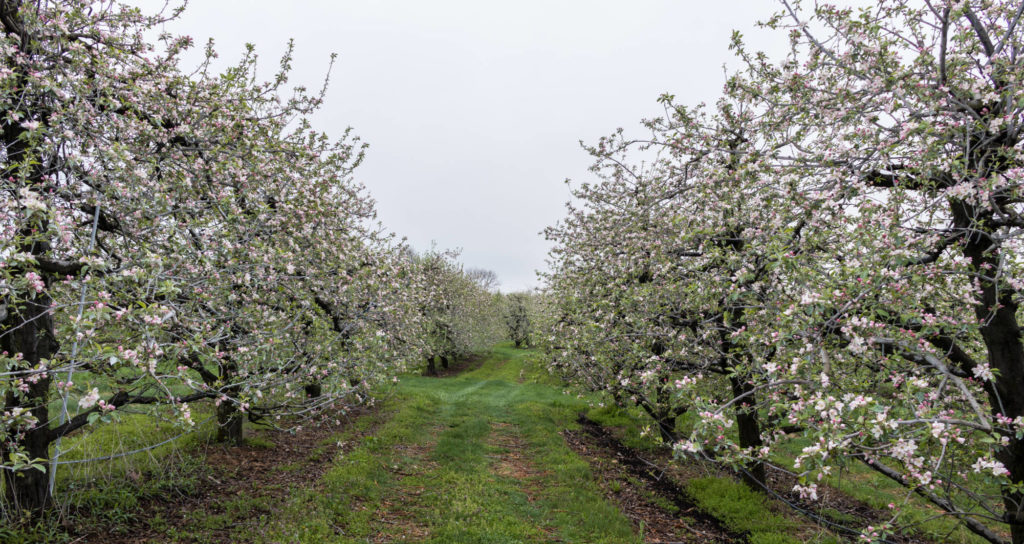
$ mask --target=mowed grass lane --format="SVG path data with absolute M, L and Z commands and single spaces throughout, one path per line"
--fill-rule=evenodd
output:
M 329 469 L 321 485 L 297 494 L 269 524 L 253 530 L 259 534 L 237 534 L 238 540 L 309 543 L 332 542 L 536 543 L 545 542 L 632 543 L 643 541 L 615 505 L 606 501 L 586 462 L 569 450 L 558 431 L 575 426 L 576 413 L 586 409 L 586 403 L 565 394 L 533 366 L 522 363 L 532 353 L 499 345 L 478 368 L 449 379 L 405 376 L 383 410 L 360 422 L 360 426 L 380 425 Z

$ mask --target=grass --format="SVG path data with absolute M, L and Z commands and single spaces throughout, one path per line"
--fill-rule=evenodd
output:
M 911 495 L 907 506 L 901 512 L 896 521 L 904 532 L 920 536 L 931 541 L 955 544 L 982 544 L 988 542 L 972 533 L 951 517 L 942 515 L 941 511 L 915 495 Z M 825 483 L 851 498 L 882 512 L 888 512 L 888 503 L 901 503 L 908 495 L 907 490 L 864 466 L 855 463 L 825 479 Z M 650 424 L 650 418 L 640 409 L 625 409 L 610 405 L 591 407 L 587 414 L 590 419 L 615 430 L 624 444 L 638 450 L 650 451 L 661 447 L 656 433 L 643 434 L 642 429 Z M 719 501 L 715 498 L 724 492 L 717 487 L 735 485 L 739 489 L 747 491 L 744 485 L 734 481 L 717 478 L 719 484 L 707 487 L 708 492 L 704 492 L 705 486 L 689 486 L 687 490 L 702 509 L 722 520 L 732 517 L 735 521 L 728 527 L 732 530 L 752 534 L 757 532 L 760 521 L 758 516 L 734 516 L 720 507 L 731 506 L 750 512 L 764 510 L 764 505 L 750 503 Z M 814 513 L 833 522 L 855 530 L 861 529 L 864 523 L 857 518 L 832 509 L 822 509 Z M 781 466 L 791 466 L 792 460 L 807 443 L 799 439 L 790 442 L 785 453 L 775 456 L 772 461 Z M 685 435 L 693 423 L 691 415 L 685 414 L 677 420 L 677 430 Z
M 546 372 L 533 352 L 499 345 L 479 368 L 450 379 L 405 376 L 387 407 L 392 416 L 356 448 L 337 462 L 324 478 L 323 488 L 302 493 L 289 504 L 264 539 L 301 543 L 324 542 L 362 542 L 375 538 L 434 543 L 576 542 L 597 543 L 642 542 L 642 537 L 603 495 L 588 464 L 567 447 L 558 431 L 577 428 L 577 413 L 589 410 L 591 418 L 623 430 L 629 446 L 656 448 L 657 438 L 641 435 L 642 416 L 610 408 L 592 408 L 594 398 L 577 398 L 564 394 L 560 383 Z M 702 509 L 721 520 L 733 532 L 746 535 L 753 544 L 793 544 L 801 541 L 788 534 L 808 527 L 770 510 L 764 498 L 729 478 L 703 478 L 687 488 Z M 836 541 L 820 530 L 815 542 Z M 239 541 L 256 535 L 237 535 Z
M 685 485 L 688 492 L 701 509 L 720 520 L 725 527 L 736 533 L 747 534 L 751 544 L 798 544 L 804 541 L 788 536 L 802 529 L 802 524 L 796 523 L 793 519 L 772 512 L 766 497 L 749 489 L 746 485 L 726 478 L 706 477 L 689 480 Z
M 361 417 L 340 434 L 328 437 L 301 458 L 272 468 L 284 474 L 302 470 L 306 461 L 331 464 L 320 481 L 297 484 L 267 484 L 278 492 L 224 497 L 217 512 L 193 511 L 187 528 L 159 516 L 146 522 L 169 542 L 216 542 L 226 537 L 237 542 L 360 543 L 374 540 L 438 543 L 531 543 L 535 542 L 640 543 L 641 534 L 605 496 L 588 464 L 567 447 L 559 431 L 578 428 L 575 420 L 579 412 L 615 431 L 627 446 L 648 451 L 659 448 L 658 435 L 641 431 L 649 421 L 642 412 L 600 405 L 600 398 L 567 396 L 560 381 L 548 374 L 537 352 L 500 344 L 475 369 L 444 379 L 405 375 L 381 410 Z M 212 425 L 196 434 L 140 455 L 103 464 L 85 464 L 58 472 L 59 492 L 81 506 L 76 524 L 129 527 L 146 496 L 191 492 L 210 470 L 193 450 L 212 433 Z M 840 540 L 731 478 L 704 471 L 681 484 L 693 502 L 729 530 L 753 544 L 829 543 Z M 129 450 L 180 432 L 180 427 L 139 415 L 123 414 L 120 422 L 98 426 L 64 441 L 66 461 Z M 830 483 L 852 497 L 881 509 L 901 490 L 862 468 Z M 909 510 L 902 522 L 913 524 L 918 533 L 940 541 L 968 544 L 977 541 L 949 519 L 925 520 L 936 512 L 923 506 Z M 14 531 L 0 527 L 1 542 L 63 542 L 69 539 L 49 521 Z M 281 446 L 255 434 L 247 438 L 248 446 L 269 449 Z M 837 510 L 818 513 L 843 524 L 857 523 Z M 647 500 L 673 512 L 675 505 L 652 494 Z M 346 443 L 343 455 L 330 454 L 339 443 Z M 609 488 L 614 495 L 618 481 Z
M 628 520 L 604 498 L 587 464 L 568 449 L 558 431 L 575 425 L 576 413 L 586 407 L 582 401 L 565 396 L 539 366 L 528 364 L 534 353 L 500 345 L 478 369 L 448 380 L 406 375 L 386 407 L 391 416 L 356 448 L 337 461 L 324 478 L 322 489 L 309 490 L 291 501 L 265 538 L 293 542 L 365 542 L 368 537 L 440 543 L 491 543 L 543 542 L 640 543 Z
M 645 428 L 649 428 L 651 419 L 639 408 L 634 407 L 629 409 L 618 407 L 613 404 L 598 403 L 585 412 L 588 418 L 606 428 L 614 430 L 617 437 L 625 445 L 631 448 L 642 451 L 652 451 L 660 449 L 663 445 L 657 432 L 645 432 Z
M 194 481 L 205 472 L 206 468 L 201 459 L 196 459 L 195 450 L 213 437 L 214 423 L 209 422 L 175 440 L 155 448 L 105 461 L 78 463 L 58 466 L 56 477 L 56 495 L 66 506 L 92 513 L 102 513 L 97 522 L 104 523 L 112 522 L 111 515 L 132 517 L 139 498 L 174 491 L 186 492 L 194 486 Z M 62 441 L 61 461 L 77 461 L 112 455 L 122 455 L 180 435 L 187 430 L 179 425 L 141 414 L 123 413 L 115 422 L 88 427 Z
M 819 543 L 838 542 L 835 536 L 823 531 L 816 531 L 808 522 L 762 495 L 751 490 L 743 483 L 728 477 L 707 476 L 690 479 L 682 484 L 689 497 L 701 510 L 719 520 L 725 528 L 734 533 L 746 535 L 751 544 L 797 544 L 808 541 L 806 535 L 816 532 L 810 541 Z M 640 451 L 653 451 L 664 447 L 657 433 L 643 432 L 650 420 L 641 409 L 625 409 L 610 405 L 592 407 L 587 413 L 588 418 L 614 431 L 624 445 Z M 677 429 L 686 426 L 686 416 L 681 416 Z M 793 538 L 793 533 L 800 533 L 804 538 Z
M 86 532 L 111 527 L 125 530 L 141 513 L 141 504 L 146 498 L 176 495 L 189 495 L 199 488 L 200 480 L 210 474 L 211 470 L 195 452 L 196 447 L 210 435 L 210 430 L 201 430 L 182 439 L 139 454 L 102 462 L 92 462 L 58 466 L 56 492 L 61 510 L 50 513 L 34 523 L 8 527 L 0 526 L 0 542 L 11 543 L 55 544 L 73 541 L 66 531 L 62 516 L 67 514 L 78 530 Z M 64 440 L 61 460 L 68 461 L 92 458 L 131 450 L 179 434 L 182 430 L 172 425 L 154 423 L 152 419 L 129 414 L 115 423 L 98 426 Z
M 171 421 L 125 410 L 112 422 L 88 426 L 62 440 L 60 462 L 56 472 L 55 495 L 59 508 L 35 522 L 0 528 L 0 543 L 61 543 L 73 540 L 66 532 L 63 516 L 67 515 L 82 532 L 92 528 L 125 527 L 139 515 L 141 502 L 150 497 L 193 493 L 200 479 L 211 472 L 195 451 L 200 444 L 209 441 L 214 431 L 212 422 L 184 434 L 185 429 Z M 194 408 L 197 422 L 203 419 L 212 412 L 199 405 Z M 182 434 L 179 439 L 151 449 L 146 447 Z M 93 462 L 76 462 L 112 455 L 115 459 Z M 123 454 L 140 449 L 145 451 L 129 455 Z M 51 456 L 56 449 L 51 445 Z
M 896 520 L 897 526 L 903 527 L 906 532 L 922 536 L 930 540 L 952 544 L 986 544 L 988 541 L 972 533 L 954 519 L 915 495 L 912 495 L 907 506 L 900 513 Z M 832 477 L 826 482 L 848 496 L 879 510 L 886 510 L 889 503 L 903 501 L 908 495 L 907 489 L 860 465 L 851 465 L 845 472 Z

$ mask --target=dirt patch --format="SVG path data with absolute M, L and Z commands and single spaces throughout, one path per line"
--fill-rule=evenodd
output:
M 492 423 L 492 431 L 487 443 L 492 447 L 506 451 L 491 456 L 494 460 L 492 467 L 493 471 L 500 476 L 517 479 L 525 484 L 531 479 L 541 474 L 524 453 L 526 445 L 518 435 L 514 424 L 500 422 Z M 534 498 L 528 486 L 524 486 L 523 491 L 528 495 L 528 500 L 532 502 Z
M 101 542 L 105 544 L 133 544 L 165 541 L 167 533 L 172 531 L 178 535 L 196 534 L 205 543 L 236 543 L 231 531 L 240 524 L 258 524 L 261 515 L 274 513 L 275 507 L 287 498 L 294 487 L 316 487 L 338 454 L 349 451 L 356 446 L 360 436 L 372 433 L 371 428 L 340 442 L 331 438 L 351 427 L 356 418 L 374 412 L 377 408 L 359 408 L 341 419 L 310 424 L 294 432 L 261 429 L 253 433 L 245 445 L 232 447 L 221 444 L 210 444 L 191 454 L 202 459 L 209 470 L 193 493 L 149 498 L 140 501 L 135 519 L 127 524 L 111 528 L 106 532 L 91 531 L 77 534 L 78 542 Z M 197 513 L 207 518 L 221 516 L 231 522 L 196 530 Z M 233 501 L 245 498 L 246 511 L 240 513 Z M 181 540 L 179 536 L 178 542 L 199 542 L 194 538 Z M 159 519 L 160 530 L 153 527 Z
M 645 543 L 729 543 L 744 542 L 743 538 L 726 530 L 716 519 L 703 513 L 670 478 L 645 461 L 633 450 L 625 446 L 601 426 L 581 417 L 580 422 L 583 427 L 581 431 L 564 431 L 563 435 L 570 448 L 590 463 L 607 497 L 617 503 L 623 512 L 644 535 Z
M 454 361 L 449 364 L 448 368 L 442 368 L 439 362 L 437 365 L 437 374 L 432 376 L 441 378 L 450 377 L 466 372 L 478 369 L 482 366 L 486 358 L 480 355 L 470 355 L 464 358 Z M 430 376 L 428 373 L 423 375 Z
M 394 500 L 382 500 L 377 513 L 377 522 L 382 525 L 382 530 L 369 541 L 376 543 L 405 542 L 420 542 L 427 539 L 430 534 L 429 529 L 417 521 L 408 509 L 408 500 L 417 500 L 408 493 L 398 493 Z

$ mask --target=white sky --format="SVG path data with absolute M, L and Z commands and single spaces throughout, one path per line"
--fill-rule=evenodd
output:
M 336 135 L 349 126 L 370 145 L 367 158 L 355 175 L 377 201 L 380 221 L 422 251 L 435 241 L 440 248 L 461 248 L 464 265 L 495 270 L 505 292 L 537 286 L 536 270 L 544 268 L 548 245 L 539 232 L 558 221 L 570 196 L 564 180 L 587 181 L 590 161 L 578 141 L 591 142 L 621 126 L 640 134 L 639 120 L 659 115 L 658 95 L 671 91 L 681 103 L 714 102 L 724 82 L 723 64 L 737 65 L 727 47 L 732 29 L 743 31 L 751 48 L 781 54 L 786 35 L 756 30 L 755 23 L 779 7 L 771 0 L 572 0 L 389 0 L 193 0 L 181 19 L 168 25 L 168 32 L 193 36 L 198 52 L 211 36 L 225 66 L 239 60 L 245 42 L 256 44 L 265 77 L 271 77 L 289 37 L 296 45 L 292 83 L 319 89 L 332 51 L 339 54 L 325 106 L 314 120 L 317 128 Z M 161 9 L 164 0 L 133 0 L 149 12 Z

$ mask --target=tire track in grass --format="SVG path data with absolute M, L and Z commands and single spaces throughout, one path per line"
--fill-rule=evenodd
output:
M 422 442 L 397 444 L 393 449 L 396 463 L 389 465 L 388 470 L 395 478 L 395 484 L 388 496 L 381 499 L 377 507 L 375 525 L 379 532 L 371 538 L 371 542 L 378 543 L 403 542 L 421 542 L 429 537 L 430 529 L 419 520 L 414 511 L 426 489 L 422 477 L 437 470 L 437 464 L 429 459 L 436 445 L 436 440 L 429 440 Z M 437 437 L 443 429 L 439 426 L 433 426 L 427 436 Z
M 509 423 L 497 422 L 492 424 L 492 433 L 489 446 L 498 450 L 497 454 L 493 455 L 492 469 L 498 476 L 515 480 L 525 483 L 524 488 L 530 502 L 537 500 L 533 495 L 535 490 L 531 489 L 529 484 L 537 477 L 539 472 L 534 465 L 524 454 L 526 447 L 516 427 Z
M 437 384 L 438 395 L 449 400 L 447 429 L 440 437 L 432 458 L 440 465 L 431 493 L 431 503 L 437 506 L 427 513 L 433 536 L 425 542 L 544 542 L 544 536 L 536 527 L 540 514 L 521 488 L 521 482 L 500 477 L 492 471 L 493 461 L 501 449 L 493 445 L 495 420 L 499 417 L 500 406 L 490 401 L 501 398 L 506 384 L 490 380 L 465 379 Z
M 405 380 L 401 387 L 408 395 L 428 397 L 440 403 L 434 419 L 446 427 L 431 456 L 439 468 L 427 476 L 430 483 L 412 506 L 429 532 L 428 543 L 531 543 L 578 542 L 610 544 L 634 544 L 639 542 L 627 519 L 602 495 L 586 465 L 567 449 L 557 432 L 561 425 L 572 425 L 575 407 L 566 406 L 560 389 L 532 384 L 516 384 L 494 374 L 508 371 L 508 357 L 492 357 L 479 369 L 460 377 L 443 379 L 412 377 Z

